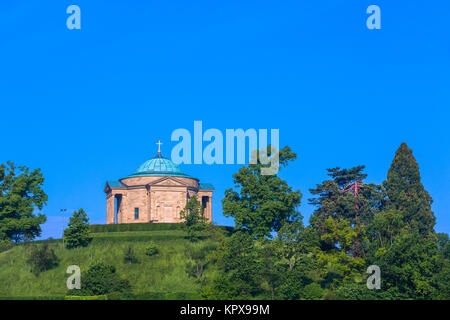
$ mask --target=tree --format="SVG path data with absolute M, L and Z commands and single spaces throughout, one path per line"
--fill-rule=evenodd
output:
M 234 217 L 236 228 L 240 230 L 246 230 L 253 236 L 257 238 L 268 237 L 272 237 L 271 232 L 279 230 L 285 221 L 298 221 L 300 218 L 300 214 L 296 209 L 300 205 L 301 197 L 300 191 L 293 191 L 291 187 L 283 180 L 276 175 L 262 175 L 261 170 L 264 166 L 260 163 L 247 165 L 239 169 L 238 173 L 233 175 L 233 180 L 237 190 L 229 189 L 225 190 L 225 196 L 222 201 L 223 207 L 223 214 L 227 217 Z M 278 152 L 279 163 L 281 167 L 287 166 L 288 162 L 292 161 L 296 159 L 296 154 L 291 152 L 290 147 L 285 147 Z M 257 152 L 259 159 L 264 150 L 254 152 L 254 157 Z M 273 154 L 267 152 L 271 158 Z M 270 145 L 267 150 L 271 150 Z
M 353 228 L 360 225 L 365 226 L 369 225 L 373 219 L 376 213 L 382 210 L 384 202 L 381 186 L 371 183 L 362 184 L 367 175 L 361 172 L 366 168 L 362 165 L 348 169 L 335 168 L 327 169 L 328 174 L 331 178 L 317 185 L 315 189 L 310 189 L 310 192 L 316 197 L 309 199 L 309 203 L 317 207 L 310 219 L 311 225 L 318 231 L 320 235 L 324 235 L 327 231 L 327 225 L 326 221 L 330 217 L 334 219 L 345 219 L 349 224 Z M 368 248 L 362 238 L 353 242 L 352 254 L 355 256 L 363 255 Z M 358 195 L 345 188 L 353 183 L 359 183 Z M 331 249 L 321 246 L 323 250 Z
M 207 225 L 207 219 L 204 215 L 204 209 L 202 205 L 198 200 L 197 195 L 193 195 L 188 201 L 184 209 L 180 213 L 180 219 L 184 220 L 183 227 L 187 233 L 187 237 L 190 241 L 194 242 L 200 239 L 206 229 Z
M 389 200 L 389 206 L 394 209 L 399 211 L 403 217 L 403 221 L 411 227 L 411 231 L 420 233 L 424 237 L 428 237 L 434 234 L 435 217 L 431 209 L 432 199 L 422 184 L 418 164 L 412 153 L 412 150 L 403 142 L 397 150 L 387 175 L 387 180 L 382 183 Z
M 305 286 L 313 281 L 318 280 L 315 270 L 319 267 L 313 254 L 312 254 L 319 246 L 319 236 L 317 232 L 309 226 L 306 227 L 300 222 L 286 222 L 278 232 L 277 237 L 271 244 L 275 253 L 272 265 L 272 281 L 276 286 L 273 296 L 277 299 L 289 300 L 293 299 L 297 300 L 303 298 Z M 279 280 L 275 283 L 274 280 Z
M 69 294 L 74 294 L 84 296 L 97 295 L 101 295 L 113 293 L 117 293 L 128 294 L 132 290 L 128 280 L 123 279 L 117 274 L 114 266 L 105 264 L 100 262 L 92 265 L 89 268 L 81 277 L 81 289 L 77 290 L 75 289 L 69 290 Z
M 59 259 L 52 248 L 50 248 L 48 242 L 45 242 L 41 245 L 33 245 L 29 254 L 27 261 L 27 263 L 31 265 L 31 272 L 37 276 L 42 272 L 45 272 L 50 269 L 58 265 Z
M 324 291 L 318 283 L 310 283 L 303 288 L 301 298 L 305 300 L 321 300 L 324 294 Z
M 449 236 L 443 232 L 438 235 L 438 248 L 439 252 L 438 257 L 438 262 L 439 272 L 435 273 L 433 280 L 433 286 L 435 287 L 435 291 L 433 295 L 433 299 L 450 300 L 450 245 Z
M 280 293 L 280 288 L 283 288 L 283 284 L 285 279 L 285 265 L 280 260 L 277 253 L 277 246 L 273 240 L 263 238 L 261 239 L 253 240 L 258 248 L 258 260 L 261 264 L 260 269 L 260 285 L 263 290 L 262 295 L 263 298 L 268 298 L 272 300 L 277 299 Z
M 351 225 L 362 224 L 367 225 L 371 220 L 376 212 L 382 208 L 383 200 L 380 186 L 373 184 L 363 184 L 357 197 L 351 191 L 344 192 L 344 188 L 351 183 L 357 182 L 361 182 L 368 176 L 362 173 L 365 167 L 363 165 L 347 169 L 335 168 L 327 169 L 329 175 L 332 179 L 327 180 L 317 185 L 315 189 L 310 189 L 311 194 L 315 195 L 316 197 L 309 199 L 309 203 L 317 207 L 312 216 L 310 221 L 322 234 L 324 221 L 330 216 L 337 219 L 342 218 L 348 220 Z
M 88 245 L 92 240 L 90 233 L 89 226 L 89 219 L 87 215 L 83 209 L 79 209 L 78 211 L 75 211 L 69 221 L 68 228 L 64 230 L 64 236 L 66 247 L 70 249 L 78 247 L 84 247 Z
M 369 225 L 368 228 L 369 237 L 371 238 L 371 244 L 370 249 L 373 253 L 380 249 L 384 250 L 389 249 L 392 245 L 395 239 L 401 232 L 405 232 L 405 225 L 403 221 L 402 216 L 397 210 L 393 209 L 386 209 L 376 214 L 373 220 Z
M 259 247 L 255 245 L 254 239 L 248 232 L 238 231 L 222 241 L 219 246 L 215 254 L 216 262 L 220 272 L 218 276 L 203 291 L 203 297 L 210 299 L 249 299 L 265 292 L 261 286 L 261 279 L 262 263 L 259 257 Z
M 6 165 L 0 164 L 0 241 L 13 241 L 18 242 L 24 240 L 29 240 L 33 239 L 41 234 L 41 224 L 45 223 L 46 217 L 41 213 L 34 215 L 33 213 L 35 209 L 41 210 L 46 203 L 47 197 L 42 188 L 44 180 L 43 176 L 39 169 L 31 171 L 25 166 L 16 167 L 13 163 L 8 161 Z
M 188 262 L 186 266 L 186 271 L 190 277 L 194 277 L 198 282 L 202 277 L 204 272 L 210 262 L 209 255 L 210 252 L 216 249 L 215 245 L 210 244 L 208 245 L 196 246 L 190 245 L 186 247 L 185 253 L 187 258 L 188 258 Z
M 382 248 L 375 253 L 374 257 L 370 257 L 370 264 L 378 265 L 382 272 L 382 290 L 396 289 L 400 295 L 404 295 L 410 298 L 416 299 L 421 298 L 431 298 L 435 291 L 432 280 L 434 275 L 439 274 L 439 266 L 437 262 L 438 254 L 436 241 L 433 239 L 423 239 L 421 235 L 416 233 L 401 232 L 394 240 L 392 244 L 388 249 Z
M 275 240 L 264 238 L 255 239 L 248 231 L 237 231 L 230 237 L 224 239 L 215 253 L 220 273 L 204 290 L 205 297 L 215 299 L 301 299 L 304 286 L 312 282 L 312 272 L 317 265 L 314 260 L 314 256 L 311 252 L 312 248 L 318 245 L 317 234 L 310 227 L 304 228 L 300 222 L 288 222 L 280 229 Z
M 313 247 L 319 246 L 318 237 L 317 233 L 310 227 L 304 227 L 302 222 L 286 222 L 278 232 L 277 237 L 274 241 L 274 244 L 279 255 L 279 260 L 285 264 L 288 268 L 290 270 L 294 269 L 302 257 L 312 251 Z
M 436 297 L 436 290 L 439 285 L 437 279 L 442 276 L 441 272 L 445 264 L 443 259 L 439 260 L 438 239 L 434 230 L 435 218 L 431 208 L 432 199 L 421 183 L 419 167 L 412 153 L 406 143 L 402 143 L 396 152 L 387 175 L 387 180 L 382 183 L 386 199 L 383 210 L 377 214 L 367 229 L 371 239 L 370 249 L 367 255 L 369 264 L 378 265 L 382 271 L 382 286 L 384 291 L 389 291 L 390 296 L 400 298 L 429 298 Z
M 314 248 L 317 261 L 319 263 L 324 285 L 332 288 L 340 285 L 345 282 L 362 281 L 362 275 L 364 271 L 365 262 L 364 258 L 351 255 L 355 242 L 359 241 L 364 243 L 368 240 L 365 236 L 365 227 L 361 225 L 351 227 L 349 221 L 341 218 L 335 219 L 328 217 L 325 222 L 324 226 L 325 230 L 320 239 L 326 244 L 325 249 Z

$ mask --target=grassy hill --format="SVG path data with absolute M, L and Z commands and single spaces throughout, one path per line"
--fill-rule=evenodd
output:
M 185 239 L 185 233 L 176 226 L 166 226 L 168 230 L 128 231 L 121 231 L 111 232 L 115 226 L 107 230 L 102 226 L 93 226 L 93 240 L 89 246 L 84 248 L 69 249 L 63 248 L 61 240 L 47 240 L 60 260 L 58 266 L 37 276 L 31 273 L 30 268 L 26 261 L 28 256 L 30 243 L 17 245 L 10 249 L 0 253 L 0 299 L 11 298 L 63 298 L 67 292 L 66 281 L 69 275 L 65 272 L 69 265 L 77 265 L 81 268 L 81 272 L 86 271 L 91 263 L 100 261 L 115 266 L 118 274 L 122 277 L 128 279 L 132 287 L 135 298 L 161 299 L 168 298 L 176 299 L 189 298 L 199 298 L 200 283 L 186 273 L 186 265 L 188 261 L 185 251 L 187 246 L 200 246 L 214 243 L 214 241 L 207 239 L 192 243 Z M 139 261 L 135 263 L 126 263 L 123 259 L 124 251 L 130 244 L 133 248 Z M 145 256 L 145 249 L 150 241 L 155 242 L 160 252 L 152 257 Z M 216 272 L 213 265 L 205 271 L 204 277 Z M 100 230 L 108 232 L 95 232 Z

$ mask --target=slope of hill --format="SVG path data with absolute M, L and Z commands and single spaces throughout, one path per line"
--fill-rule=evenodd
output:
M 122 277 L 128 279 L 133 289 L 133 295 L 137 298 L 163 299 L 168 298 L 198 298 L 201 285 L 195 278 L 189 276 L 186 270 L 188 259 L 185 251 L 188 246 L 199 246 L 215 243 L 208 239 L 193 243 L 185 239 L 185 233 L 177 227 L 173 230 L 134 231 L 116 232 L 105 232 L 93 233 L 93 241 L 88 247 L 72 249 L 63 248 L 61 240 L 47 240 L 60 260 L 58 266 L 37 276 L 31 273 L 27 260 L 30 244 L 19 245 L 0 253 L 0 299 L 11 298 L 63 298 L 67 292 L 66 281 L 69 276 L 66 272 L 68 265 L 78 265 L 81 269 L 82 275 L 92 262 L 103 262 L 115 266 L 118 274 Z M 131 245 L 138 259 L 138 263 L 128 263 L 123 260 L 124 252 Z M 145 255 L 145 250 L 151 240 L 158 246 L 159 253 L 150 257 Z M 205 277 L 215 272 L 213 265 L 205 271 Z

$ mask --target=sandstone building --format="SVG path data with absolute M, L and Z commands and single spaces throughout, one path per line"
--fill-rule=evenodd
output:
M 212 219 L 212 209 L 211 202 L 214 189 L 211 184 L 199 183 L 199 180 L 186 174 L 170 160 L 164 157 L 159 150 L 157 155 L 145 162 L 132 174 L 117 181 L 108 181 L 104 189 L 107 201 L 107 224 L 124 223 L 170 223 L 181 222 L 180 213 L 184 208 L 189 198 L 196 194 L 203 207 L 205 216 L 211 223 Z

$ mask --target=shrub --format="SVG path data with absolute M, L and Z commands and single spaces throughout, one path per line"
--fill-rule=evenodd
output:
M 42 272 L 44 272 L 58 265 L 59 260 L 52 248 L 50 248 L 48 243 L 46 241 L 41 245 L 36 245 L 32 246 L 29 256 L 26 262 L 31 265 L 31 272 L 37 276 Z
M 186 271 L 189 276 L 200 280 L 205 270 L 209 263 L 208 254 L 217 247 L 212 244 L 202 246 L 187 246 L 185 252 L 186 256 L 189 260 L 186 266 Z
M 78 289 L 69 290 L 68 296 L 75 294 L 78 296 L 90 296 L 107 295 L 115 292 L 120 293 L 131 292 L 131 287 L 128 280 L 123 279 L 117 274 L 114 266 L 101 263 L 97 263 L 90 266 L 86 273 L 82 274 L 81 283 L 81 289 L 77 290 Z
M 302 293 L 302 299 L 311 300 L 319 300 L 323 298 L 324 292 L 324 291 L 319 284 L 315 283 L 310 283 L 303 288 Z
M 148 256 L 152 256 L 158 253 L 159 251 L 158 247 L 156 245 L 153 241 L 150 241 L 145 250 L 145 254 Z
M 15 246 L 15 243 L 11 241 L 6 241 L 6 240 L 4 241 L 0 241 L 0 253 L 11 249 Z
M 125 249 L 124 253 L 124 257 L 123 258 L 124 262 L 129 263 L 136 263 L 139 261 L 136 255 L 132 246 L 130 245 Z

